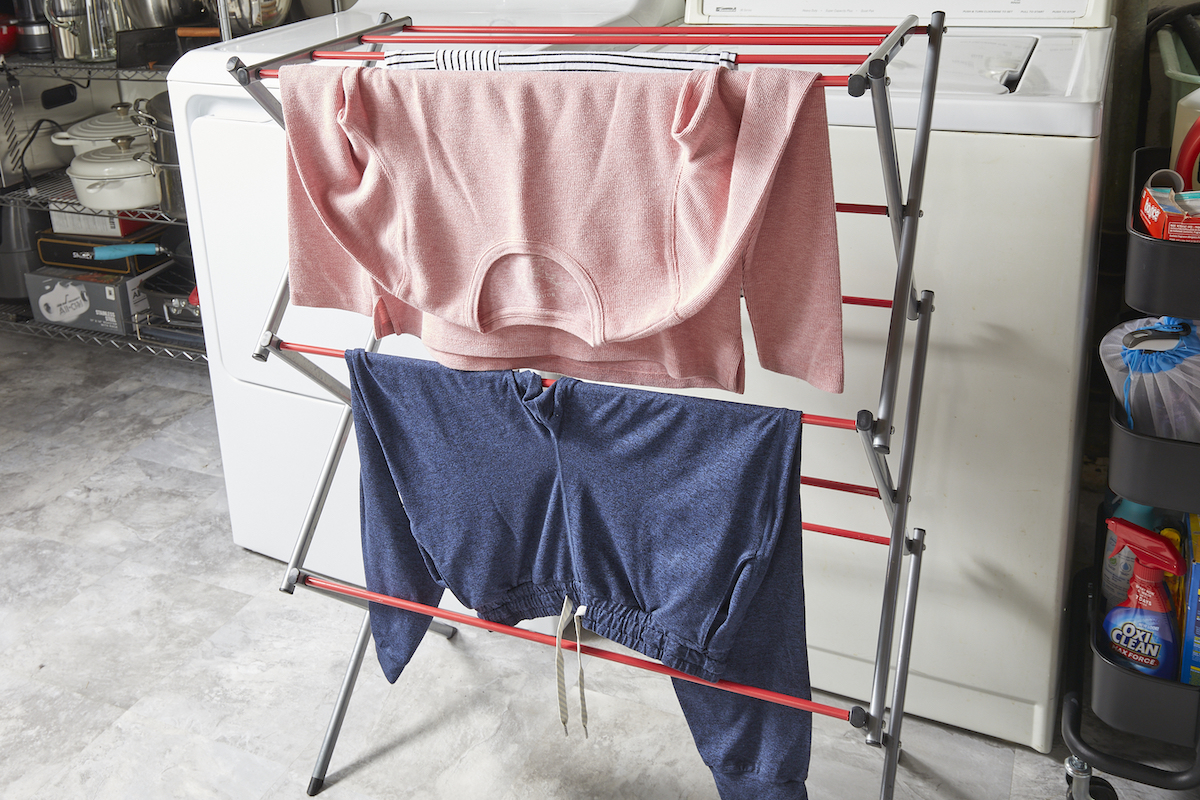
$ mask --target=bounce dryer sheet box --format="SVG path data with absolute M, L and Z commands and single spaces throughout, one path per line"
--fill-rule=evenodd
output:
M 150 225 L 150 220 L 100 214 L 84 214 L 50 209 L 52 232 L 61 235 L 80 235 L 116 238 L 128 236 Z
M 1200 686 L 1200 513 L 1193 513 L 1188 516 L 1188 535 L 1186 540 L 1189 546 L 1184 558 L 1188 564 L 1187 591 L 1182 629 L 1179 644 L 1181 667 L 1181 682 Z
M 1176 192 L 1169 187 L 1148 187 L 1144 187 L 1139 208 L 1139 214 L 1149 234 L 1157 239 L 1192 242 L 1200 242 L 1200 192 Z
M 26 285 L 33 314 L 38 321 L 75 328 L 113 334 L 127 335 L 135 332 L 133 315 L 149 310 L 149 300 L 141 287 L 145 279 L 166 268 L 164 264 L 138 275 L 130 276 L 109 273 L 87 272 L 76 269 L 46 266 L 26 274 Z

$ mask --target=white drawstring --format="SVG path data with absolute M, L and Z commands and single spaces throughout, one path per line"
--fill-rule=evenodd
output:
M 564 596 L 564 602 L 556 630 L 556 647 L 555 651 L 557 691 L 560 716 L 560 720 L 564 728 L 564 735 L 569 735 L 567 726 L 568 718 L 564 669 L 564 661 L 562 651 L 562 635 L 568 624 L 573 620 L 575 629 L 576 650 L 578 659 L 578 679 L 581 725 L 587 739 L 587 715 L 581 646 L 581 624 L 580 619 L 586 612 L 586 606 L 579 606 L 576 610 L 569 596 Z

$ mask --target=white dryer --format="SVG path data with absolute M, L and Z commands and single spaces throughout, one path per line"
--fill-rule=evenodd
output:
M 937 292 L 911 523 L 928 529 L 928 542 L 906 711 L 1047 751 L 1053 742 L 1061 614 L 1073 523 L 1099 204 L 1100 124 L 1110 39 L 1106 8 L 1097 0 L 1084 9 L 1047 7 L 1018 27 L 947 7 L 950 32 L 945 50 L 917 255 L 917 287 Z M 249 65 L 371 26 L 380 10 L 424 24 L 654 25 L 675 22 L 686 14 L 682 0 L 535 0 L 529 2 L 360 0 L 352 9 L 187 53 L 171 71 L 169 79 L 235 542 L 287 561 L 342 408 L 276 358 L 264 364 L 250 358 L 286 262 L 282 131 L 225 71 L 234 54 Z M 815 687 L 857 697 L 870 687 L 884 555 L 856 542 L 806 537 L 809 641 Z M 820 393 L 793 379 L 760 370 L 749 354 L 746 400 L 848 418 L 877 398 L 886 316 L 874 308 L 846 308 L 847 391 L 838 397 Z M 837 200 L 848 203 L 884 202 L 869 101 L 832 88 L 827 90 Z M 361 582 L 355 456 L 351 440 L 306 563 L 314 571 Z M 894 266 L 890 228 L 882 218 L 844 215 L 839 218 L 845 295 L 889 296 Z M 848 13 L 818 19 L 787 16 L 792 0 L 767 0 L 748 10 L 734 3 L 693 0 L 686 9 L 688 23 L 897 21 L 929 10 L 895 1 L 870 20 Z M 292 308 L 278 334 L 285 340 L 340 348 L 362 346 L 370 333 L 368 320 L 343 312 Z M 873 485 L 858 439 L 841 431 L 805 429 L 805 473 Z M 808 487 L 802 497 L 806 520 L 887 533 L 881 508 Z M 913 124 L 921 49 L 913 46 L 893 68 L 894 108 L 900 128 Z M 383 351 L 423 357 L 419 341 L 390 336 Z M 899 130 L 901 157 L 911 143 Z

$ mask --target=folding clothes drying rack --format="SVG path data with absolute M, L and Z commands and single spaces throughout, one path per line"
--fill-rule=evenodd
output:
M 884 181 L 885 205 L 837 204 L 837 212 L 888 216 L 895 249 L 896 271 L 892 299 L 843 296 L 843 304 L 891 309 L 877 413 L 861 410 L 854 420 L 803 414 L 802 423 L 859 432 L 876 487 L 801 476 L 801 484 L 880 499 L 890 522 L 890 535 L 882 536 L 806 522 L 802 530 L 883 545 L 888 553 L 869 706 L 844 709 L 726 681 L 712 684 L 649 660 L 563 640 L 562 646 L 598 658 L 839 719 L 865 731 L 865 742 L 885 750 L 880 798 L 892 799 L 900 749 L 900 737 L 925 532 L 919 527 L 905 533 L 934 296 L 930 290 L 917 293 L 913 280 L 914 255 L 945 14 L 935 11 L 926 27 L 912 15 L 895 28 L 863 26 L 697 27 L 626 28 L 419 26 L 409 17 L 393 20 L 384 13 L 376 26 L 248 67 L 236 56 L 227 63 L 227 70 L 281 126 L 285 125 L 281 103 L 262 80 L 278 77 L 279 67 L 319 60 L 375 61 L 385 57 L 384 45 L 440 44 L 591 45 L 749 45 L 859 48 L 858 54 L 841 55 L 822 53 L 736 54 L 737 64 L 857 65 L 848 76 L 820 76 L 818 86 L 845 86 L 853 97 L 870 92 Z M 274 354 L 345 404 L 280 589 L 290 594 L 297 585 L 365 607 L 372 601 L 434 617 L 430 630 L 450 638 L 456 630 L 439 619 L 555 646 L 555 637 L 368 591 L 306 569 L 304 562 L 352 426 L 349 388 L 305 356 L 343 357 L 346 351 L 282 341 L 277 335 L 289 301 L 289 281 L 285 270 L 253 357 L 263 362 Z M 926 35 L 927 51 L 905 200 L 888 88 L 887 66 L 912 36 Z M 370 637 L 369 614 L 363 621 L 308 789 L 310 797 L 320 792 Z M 896 400 L 900 391 L 906 321 L 917 323 L 912 352 L 907 365 L 907 401 L 895 478 L 889 466 Z M 900 589 L 903 557 L 910 561 L 902 599 Z M 895 649 L 895 673 L 889 706 L 887 684 Z M 374 353 L 380 343 L 371 335 L 364 348 Z

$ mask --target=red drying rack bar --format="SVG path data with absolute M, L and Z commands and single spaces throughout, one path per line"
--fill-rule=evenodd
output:
M 366 51 L 313 51 L 310 55 L 313 60 L 350 60 L 363 61 L 378 60 L 386 57 L 386 53 Z M 802 64 L 814 63 L 810 57 L 791 54 L 772 56 L 760 54 L 748 54 L 737 58 L 738 63 L 748 63 L 775 64 L 779 63 Z M 849 76 L 820 76 L 816 81 L 817 85 L 823 87 L 846 87 L 849 82 Z M 259 69 L 256 76 L 261 79 L 279 78 L 279 69 Z M 839 60 L 830 63 L 858 63 Z
M 346 351 L 342 349 L 337 349 L 283 341 L 278 341 L 276 345 L 278 349 L 312 355 L 340 358 L 344 358 Z M 806 424 L 850 430 L 857 430 L 857 424 L 854 419 L 828 417 L 808 414 L 803 414 L 803 422 Z M 543 381 L 547 385 L 553 380 L 547 379 Z
M 802 475 L 801 481 L 802 485 L 806 485 L 877 498 L 881 497 L 880 496 L 879 490 L 875 487 L 816 478 L 804 477 Z
M 825 47 L 836 46 L 873 47 L 882 44 L 892 29 L 879 26 L 858 28 L 851 26 L 782 27 L 724 26 L 699 28 L 677 27 L 607 27 L 600 31 L 595 28 L 564 26 L 529 27 L 443 26 L 405 26 L 400 33 L 365 34 L 357 38 L 360 44 L 370 46 L 424 44 L 479 44 L 618 45 L 641 44 L 674 45 L 736 45 Z M 863 58 L 861 54 L 804 53 L 746 53 L 735 55 L 737 62 L 742 64 L 859 65 Z M 342 60 L 371 61 L 385 58 L 388 53 L 377 50 L 318 50 L 309 53 L 310 60 Z M 848 76 L 820 76 L 818 86 L 839 87 L 848 85 Z M 278 78 L 278 69 L 267 68 L 256 70 L 256 78 Z M 917 27 L 911 33 L 923 33 L 925 29 Z
M 888 546 L 891 542 L 888 537 L 873 534 L 869 534 L 831 526 L 827 526 L 814 523 L 802 523 L 802 529 L 806 531 L 873 543 Z
M 472 44 L 492 42 L 506 44 L 548 44 L 552 45 L 607 44 L 628 45 L 651 41 L 657 45 L 703 45 L 828 46 L 880 45 L 884 37 L 827 36 L 802 38 L 787 36 L 736 36 L 720 37 L 672 34 L 656 34 L 652 37 L 599 33 L 581 35 L 512 33 L 507 29 L 495 29 L 499 33 L 422 34 L 364 35 L 361 39 L 364 44 L 401 45 L 414 44 Z M 845 56 L 852 59 L 851 63 L 861 63 L 863 56 Z
M 577 643 L 564 639 L 561 646 L 565 649 L 578 650 L 585 655 L 758 699 L 847 721 L 856 727 L 862 727 L 865 722 L 865 711 L 858 707 L 843 709 L 730 681 L 710 682 L 650 660 Z M 553 647 L 557 644 L 555 637 L 516 627 L 488 621 L 477 617 L 375 593 L 311 575 L 302 575 L 300 582 L 311 588 L 327 591 L 442 619 L 455 623 L 504 634 Z
M 787 36 L 793 39 L 808 36 L 849 35 L 859 38 L 874 37 L 880 41 L 895 29 L 889 26 L 733 26 L 705 25 L 701 27 L 681 27 L 605 26 L 601 28 L 581 26 L 508 26 L 500 29 L 508 33 L 551 34 L 576 34 L 589 35 L 601 30 L 606 34 L 624 34 L 644 38 L 647 32 L 669 31 L 675 34 L 691 34 L 712 37 L 735 35 L 746 35 Z M 497 29 L 489 26 L 449 25 L 409 25 L 401 29 L 415 33 L 484 33 Z M 923 26 L 911 28 L 911 34 L 923 34 L 926 30 Z
M 856 65 L 861 62 L 861 56 L 849 54 L 736 54 L 735 63 L 744 64 L 756 63 L 765 64 L 787 63 L 795 64 Z M 381 60 L 389 56 L 387 51 L 345 51 L 315 50 L 310 55 L 315 60 L 353 60 L 362 61 Z M 482 44 L 489 41 L 481 37 L 414 37 L 405 40 L 405 44 Z M 567 38 L 560 40 L 549 40 L 539 39 L 538 43 L 547 44 L 577 44 Z M 265 70 L 260 71 L 260 77 L 278 77 L 278 70 Z M 835 85 L 828 82 L 841 79 L 834 77 L 821 77 L 822 85 Z M 612 42 L 616 44 L 626 43 L 626 39 Z M 521 43 L 514 40 L 509 43 Z

